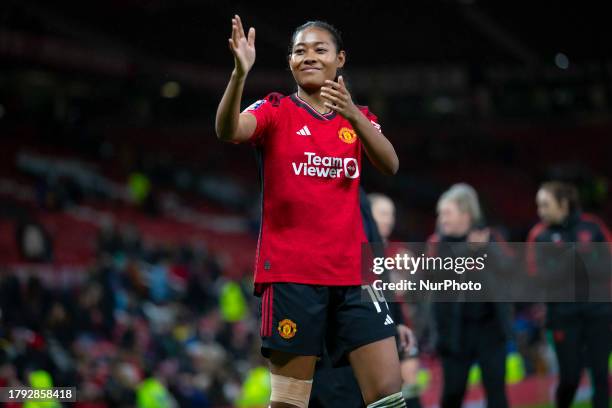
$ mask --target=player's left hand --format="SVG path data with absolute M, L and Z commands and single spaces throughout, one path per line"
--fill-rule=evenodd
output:
M 357 107 L 353 102 L 351 96 L 346 87 L 342 76 L 338 76 L 338 82 L 327 80 L 325 81 L 325 85 L 321 89 L 320 96 L 326 100 L 324 105 L 337 112 L 351 122 L 355 121 L 361 113 Z

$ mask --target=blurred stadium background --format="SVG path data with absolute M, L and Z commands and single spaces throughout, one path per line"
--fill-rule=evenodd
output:
M 400 154 L 400 174 L 389 179 L 365 168 L 362 181 L 366 190 L 389 194 L 398 206 L 395 241 L 424 241 L 434 230 L 436 200 L 453 182 L 466 181 L 479 191 L 489 223 L 502 230 L 510 241 L 522 241 L 537 219 L 534 198 L 539 182 L 552 178 L 576 182 L 585 208 L 611 224 L 610 178 L 612 171 L 612 29 L 607 14 L 593 5 L 439 0 L 427 2 L 247 2 L 191 0 L 92 0 L 87 2 L 3 0 L 0 11 L 0 386 L 46 382 L 79 388 L 80 408 L 127 407 L 182 407 L 262 406 L 267 393 L 265 362 L 259 355 L 256 304 L 250 289 L 258 220 L 258 183 L 254 155 L 249 147 L 224 145 L 214 138 L 214 113 L 233 65 L 227 46 L 231 16 L 236 13 L 257 30 L 257 60 L 246 86 L 244 106 L 272 91 L 292 93 L 294 84 L 286 65 L 286 51 L 293 28 L 310 19 L 324 19 L 341 28 L 348 51 L 346 75 L 356 102 L 370 106 Z M 555 362 L 542 333 L 542 311 L 532 308 L 517 312 L 509 387 L 512 406 L 547 406 L 555 380 Z M 425 407 L 436 407 L 440 386 L 439 364 L 425 343 L 420 377 Z M 468 405 L 481 406 L 482 394 L 476 369 L 472 374 Z M 577 399 L 589 399 L 586 375 Z

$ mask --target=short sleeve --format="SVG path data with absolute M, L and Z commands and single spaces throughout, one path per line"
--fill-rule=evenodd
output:
M 264 144 L 265 136 L 271 129 L 275 122 L 277 110 L 280 101 L 279 94 L 273 93 L 268 95 L 263 99 L 258 100 L 245 109 L 242 113 L 249 113 L 256 117 L 257 125 L 255 131 L 248 142 L 254 145 L 259 145 Z
M 379 132 L 382 132 L 381 127 L 378 121 L 378 117 L 373 113 L 370 111 L 368 107 L 362 107 L 362 111 L 366 117 Z

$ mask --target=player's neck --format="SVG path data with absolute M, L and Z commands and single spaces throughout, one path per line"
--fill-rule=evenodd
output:
M 298 87 L 298 93 L 297 91 L 298 96 L 309 104 L 314 109 L 321 114 L 327 114 L 331 110 L 324 105 L 325 100 L 320 96 L 320 89 L 312 92 L 307 91 L 300 87 Z

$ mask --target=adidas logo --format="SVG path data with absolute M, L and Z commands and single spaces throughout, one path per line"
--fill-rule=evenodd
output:
M 310 136 L 311 134 L 307 126 L 304 126 L 303 128 L 296 132 L 296 134 L 304 136 Z
M 392 318 L 387 314 L 384 325 L 387 325 L 394 324 L 394 322 Z

